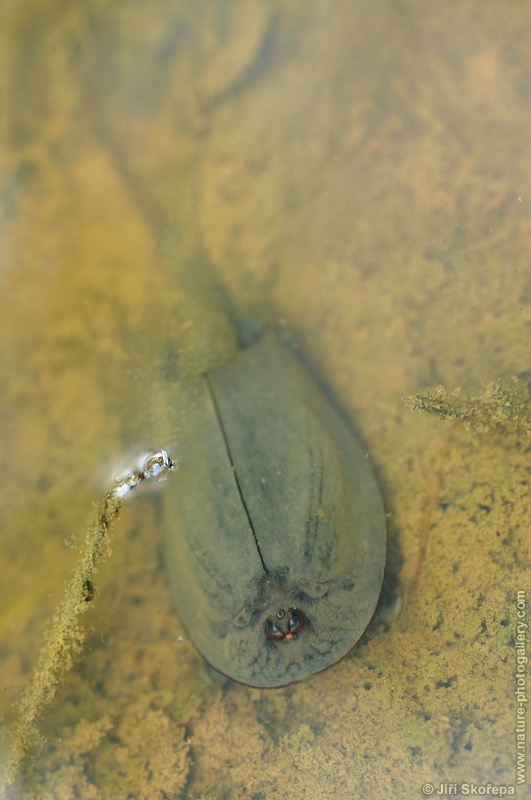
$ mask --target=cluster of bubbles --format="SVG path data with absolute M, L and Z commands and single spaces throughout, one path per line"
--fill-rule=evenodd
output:
M 115 494 L 122 499 L 145 480 L 154 480 L 159 481 L 163 479 L 170 470 L 176 469 L 176 462 L 164 449 L 158 452 L 150 455 L 146 458 L 142 469 L 131 472 L 123 477 L 117 479 L 114 489 Z

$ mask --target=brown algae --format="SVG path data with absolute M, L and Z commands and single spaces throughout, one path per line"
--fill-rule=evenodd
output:
M 111 554 L 110 535 L 121 508 L 124 497 L 147 478 L 162 479 L 168 470 L 174 469 L 176 463 L 163 451 L 147 458 L 141 472 L 134 471 L 116 482 L 116 486 L 104 496 L 103 500 L 97 508 L 94 522 L 88 528 L 80 560 L 70 580 L 66 585 L 64 598 L 51 620 L 34 670 L 17 704 L 17 717 L 12 735 L 11 750 L 4 773 L 0 775 L 0 791 L 4 792 L 15 781 L 21 761 L 33 752 L 38 753 L 44 741 L 37 728 L 37 721 L 53 700 L 57 687 L 74 662 L 75 657 L 82 649 L 87 634 L 80 622 L 80 616 L 93 605 L 94 589 L 94 578 L 98 562 Z M 105 733 L 102 729 L 99 739 Z
M 527 437 L 531 436 L 531 393 L 529 384 L 514 377 L 510 380 L 489 382 L 478 396 L 470 397 L 463 395 L 460 386 L 449 392 L 442 386 L 432 389 L 428 389 L 403 399 L 411 410 L 438 416 L 443 419 L 462 422 L 472 432 L 480 434 L 492 433 Z

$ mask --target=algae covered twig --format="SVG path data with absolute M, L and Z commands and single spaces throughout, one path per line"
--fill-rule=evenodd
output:
M 531 395 L 529 385 L 515 377 L 508 381 L 489 382 L 481 394 L 475 397 L 467 397 L 461 393 L 461 389 L 457 388 L 450 392 L 440 386 L 435 389 L 429 389 L 403 399 L 410 409 L 438 416 L 443 419 L 459 421 L 471 430 L 480 434 L 493 433 L 509 434 L 526 437 L 531 437 Z
M 110 553 L 110 535 L 125 496 L 146 479 L 160 480 L 168 470 L 175 469 L 175 462 L 164 450 L 146 458 L 142 471 L 133 471 L 118 481 L 112 490 L 107 493 L 97 508 L 94 521 L 88 530 L 80 561 L 66 587 L 64 599 L 49 623 L 35 668 L 17 705 L 17 717 L 12 738 L 11 751 L 4 776 L 0 776 L 0 790 L 8 787 L 14 782 L 21 760 L 42 742 L 36 727 L 36 722 L 53 699 L 58 683 L 71 666 L 75 656 L 81 650 L 85 637 L 85 632 L 80 622 L 80 615 L 90 607 L 93 595 L 93 578 L 98 560 Z

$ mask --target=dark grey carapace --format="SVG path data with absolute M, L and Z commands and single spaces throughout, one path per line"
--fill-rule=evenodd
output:
M 384 510 L 376 480 L 359 441 L 296 358 L 269 332 L 256 344 L 240 352 L 234 360 L 196 383 L 192 405 L 179 436 L 179 474 L 166 488 L 166 562 L 178 612 L 194 644 L 212 666 L 233 679 L 256 687 L 276 687 L 302 680 L 328 667 L 347 653 L 360 638 L 374 612 L 382 582 L 385 559 L 386 531 Z

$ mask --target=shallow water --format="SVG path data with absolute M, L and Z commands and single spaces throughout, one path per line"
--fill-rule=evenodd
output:
M 498 435 L 480 437 L 410 413 L 400 398 L 438 383 L 475 395 L 486 382 L 529 371 L 531 152 L 529 148 L 531 11 L 525 4 L 385 2 L 179 2 L 108 3 L 10 2 L 1 8 L 0 319 L 2 480 L 0 484 L 0 711 L 7 725 L 38 652 L 46 621 L 59 602 L 87 521 L 113 476 L 139 454 L 168 442 L 178 448 L 178 428 L 186 414 L 177 380 L 231 355 L 234 344 L 222 310 L 227 300 L 235 315 L 281 325 L 354 419 L 376 466 L 389 514 L 391 573 L 406 609 L 392 620 L 374 622 L 358 647 L 340 663 L 306 683 L 271 691 L 218 683 L 204 668 L 172 609 L 160 553 L 161 504 L 156 493 L 131 499 L 116 529 L 112 557 L 98 572 L 87 646 L 40 723 L 48 743 L 34 765 L 25 767 L 13 792 L 15 798 L 307 798 L 416 797 L 426 782 L 515 784 L 516 592 L 529 588 L 529 461 L 524 440 Z

